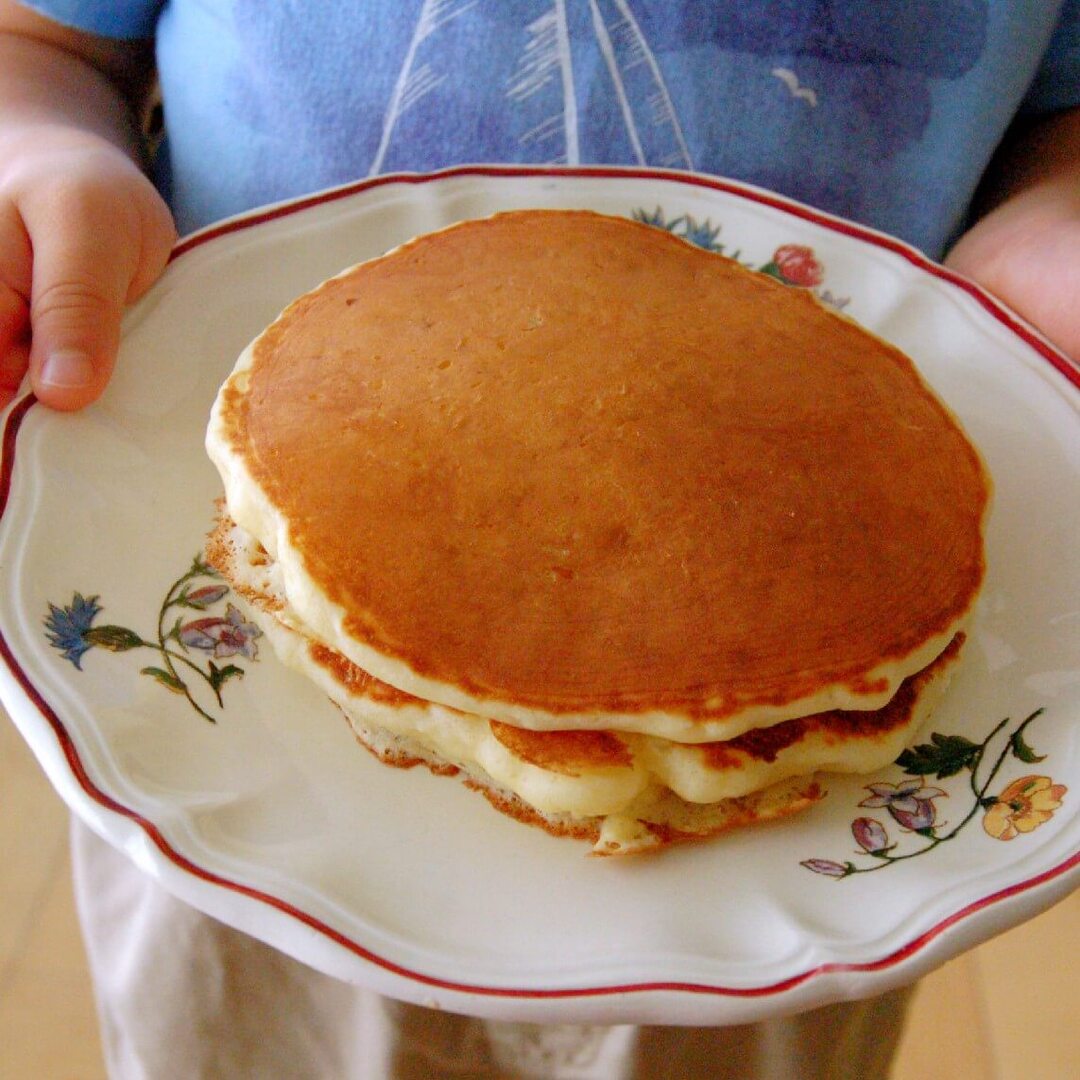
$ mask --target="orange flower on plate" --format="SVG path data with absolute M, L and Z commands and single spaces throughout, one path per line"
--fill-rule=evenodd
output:
M 1067 790 L 1066 785 L 1054 784 L 1049 776 L 1025 776 L 1010 783 L 987 809 L 983 821 L 983 828 L 989 836 L 1002 840 L 1011 840 L 1021 833 L 1029 833 L 1051 818 L 1054 811 L 1058 809 Z

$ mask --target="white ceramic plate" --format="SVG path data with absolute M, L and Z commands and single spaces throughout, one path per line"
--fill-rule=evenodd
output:
M 0 480 L 0 688 L 4 702 L 64 800 L 87 822 L 182 899 L 329 973 L 411 1001 L 482 1015 L 539 1020 L 730 1024 L 876 992 L 909 980 L 1064 897 L 1080 874 L 1080 438 L 1078 372 L 1011 314 L 900 243 L 750 188 L 683 174 L 617 170 L 533 171 L 497 168 L 384 178 L 246 216 L 187 239 L 158 285 L 128 316 L 117 376 L 103 400 L 82 414 L 60 417 L 24 398 L 7 413 Z M 931 731 L 966 738 L 937 744 L 962 770 L 914 792 L 879 788 L 894 804 L 865 807 L 867 779 L 833 780 L 828 797 L 806 816 L 645 859 L 586 859 L 584 847 L 511 822 L 455 781 L 385 768 L 357 747 L 335 708 L 277 663 L 213 580 L 198 573 L 180 586 L 210 524 L 219 483 L 202 450 L 203 427 L 216 389 L 244 345 L 292 298 L 337 271 L 425 231 L 506 208 L 542 206 L 642 214 L 757 267 L 786 270 L 910 353 L 980 446 L 996 481 L 987 584 L 960 673 Z M 910 778 L 896 765 L 873 779 L 897 786 Z M 971 774 L 978 746 L 1008 717 Z M 1014 739 L 1025 717 L 1044 710 Z

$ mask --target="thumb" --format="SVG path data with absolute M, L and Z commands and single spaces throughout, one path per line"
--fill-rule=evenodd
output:
M 83 220 L 72 228 L 39 230 L 39 235 L 32 235 L 34 255 L 30 310 L 32 333 L 30 368 L 33 390 L 43 403 L 59 410 L 76 410 L 97 398 L 109 380 L 119 344 L 121 316 L 137 260 L 114 230 L 94 227 L 93 220 Z

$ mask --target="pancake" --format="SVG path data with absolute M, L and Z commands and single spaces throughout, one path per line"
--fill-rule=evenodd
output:
M 818 772 L 870 772 L 892 761 L 927 718 L 944 691 L 963 640 L 962 632 L 925 670 L 907 678 L 887 705 L 876 711 L 835 711 L 794 719 L 726 741 L 680 745 L 656 736 L 597 730 L 534 731 L 438 705 L 386 685 L 307 632 L 284 595 L 279 570 L 258 543 L 225 516 L 208 543 L 208 557 L 251 606 L 253 616 L 282 661 L 312 680 L 342 711 L 360 742 L 384 762 L 404 768 L 423 763 L 440 775 L 459 775 L 503 813 L 556 834 L 589 839 L 596 854 L 634 854 L 685 839 L 696 839 L 797 812 L 824 794 Z
M 878 710 L 950 645 L 969 614 L 984 575 L 982 531 L 990 485 L 975 448 L 905 355 L 799 291 L 644 224 L 576 211 L 520 211 L 453 226 L 347 271 L 294 302 L 242 355 L 215 403 L 206 445 L 223 478 L 229 512 L 268 552 L 300 631 L 390 688 L 433 705 L 531 731 L 613 732 L 703 745 L 829 710 Z

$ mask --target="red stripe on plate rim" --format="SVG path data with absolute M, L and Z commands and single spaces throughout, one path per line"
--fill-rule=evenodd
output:
M 109 795 L 90 777 L 67 728 L 20 665 L 0 629 L 0 656 L 33 706 L 50 725 L 70 770 L 80 787 L 94 802 L 135 824 L 170 862 L 196 879 L 262 903 L 302 923 L 358 957 L 394 975 L 431 988 L 486 997 L 534 1000 L 556 1000 L 647 993 L 681 993 L 755 999 L 788 992 L 815 978 L 833 974 L 853 974 L 885 971 L 908 960 L 957 924 L 990 907 L 1061 877 L 1080 863 L 1080 851 L 1055 867 L 970 903 L 895 950 L 873 961 L 824 963 L 777 982 L 755 987 L 736 987 L 674 981 L 653 981 L 599 986 L 540 989 L 488 986 L 450 980 L 413 970 L 377 954 L 312 915 L 282 899 L 202 867 L 174 848 L 153 822 Z M 217 238 L 388 184 L 422 184 L 455 177 L 601 178 L 632 178 L 671 181 L 728 193 L 766 205 L 832 230 L 896 253 L 920 269 L 970 294 L 1001 323 L 1027 343 L 1079 388 L 1080 369 L 978 286 L 944 268 L 900 240 L 774 194 L 728 180 L 664 170 L 609 167 L 535 168 L 504 166 L 463 166 L 426 174 L 388 174 L 255 211 L 205 229 L 181 241 L 172 252 L 171 261 Z M 37 399 L 29 393 L 9 411 L 0 448 L 0 519 L 6 511 L 11 488 L 18 431 Z

